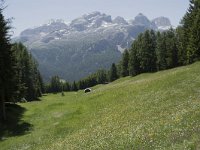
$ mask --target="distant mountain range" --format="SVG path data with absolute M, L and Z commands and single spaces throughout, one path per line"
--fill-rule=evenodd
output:
M 86 14 L 74 20 L 69 23 L 66 23 L 62 20 L 52 20 L 47 24 L 35 28 L 24 30 L 26 31 L 21 32 L 20 36 L 15 39 L 15 41 L 20 41 L 26 45 L 37 60 L 39 64 L 39 68 L 43 77 L 47 81 L 54 75 L 59 75 L 60 77 L 69 81 L 77 80 L 86 76 L 94 72 L 98 69 L 102 68 L 106 69 L 110 67 L 111 63 L 115 63 L 119 61 L 122 53 L 125 49 L 130 47 L 133 41 L 139 33 L 143 32 L 148 29 L 158 30 L 162 31 L 168 29 L 172 26 L 169 19 L 165 17 L 160 17 L 150 20 L 147 17 L 140 13 L 132 20 L 127 21 L 122 17 L 117 17 L 113 20 L 110 15 L 98 12 L 93 12 L 89 14 Z

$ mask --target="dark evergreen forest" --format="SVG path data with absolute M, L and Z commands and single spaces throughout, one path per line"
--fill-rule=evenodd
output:
M 11 43 L 10 34 L 10 21 L 5 19 L 2 13 L 3 11 L 3 7 L 1 7 L 0 12 L 0 116 L 1 120 L 5 120 L 6 118 L 6 109 L 5 104 L 11 102 L 15 103 L 18 102 L 23 102 L 35 100 L 42 96 L 42 92 L 44 92 L 44 88 L 42 80 L 42 78 L 38 69 L 37 68 L 38 66 L 36 61 L 31 55 L 23 44 L 19 43 L 15 43 L 13 44 Z

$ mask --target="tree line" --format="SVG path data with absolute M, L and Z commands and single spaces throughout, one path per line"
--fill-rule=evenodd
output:
M 163 32 L 156 32 L 152 30 L 141 33 L 138 37 L 133 43 L 130 49 L 125 51 L 122 58 L 122 76 L 126 76 L 129 75 L 134 76 L 141 73 L 148 72 L 153 72 L 173 68 L 178 66 L 187 65 L 199 60 L 200 60 L 200 4 L 200 0 L 190 0 L 190 5 L 188 10 L 181 22 L 181 25 L 175 29 L 175 30 L 171 28 L 170 30 Z
M 121 77 L 131 76 L 135 76 L 142 73 L 159 71 L 190 64 L 196 61 L 200 60 L 200 0 L 190 0 L 190 5 L 188 10 L 182 20 L 180 26 L 175 29 L 170 29 L 166 31 L 162 32 L 157 32 L 153 30 L 148 30 L 138 36 L 133 42 L 130 49 L 125 50 L 120 61 L 117 65 L 113 63 L 109 71 L 103 70 L 99 70 L 95 73 L 77 82 L 70 83 L 66 82 L 63 87 L 64 87 L 64 91 L 75 91 L 89 87 L 99 84 L 103 84 L 109 82 L 111 82 Z M 62 87 L 63 83 L 60 83 L 60 87 Z M 48 86 L 51 87 L 52 83 Z
M 166 31 L 162 32 L 157 32 L 152 30 L 148 30 L 140 34 L 137 38 L 132 44 L 130 49 L 124 51 L 123 55 L 118 68 L 119 72 L 118 77 L 133 76 L 137 75 L 141 73 L 150 72 L 154 72 L 168 69 L 180 66 L 187 65 L 200 60 L 200 4 L 200 0 L 190 0 L 190 5 L 188 10 L 181 22 L 181 25 L 175 29 L 170 29 Z
M 66 81 L 59 78 L 59 76 L 53 76 L 51 79 L 50 83 L 46 85 L 46 92 L 49 93 L 56 93 L 64 91 L 76 91 L 97 85 L 98 84 L 104 84 L 108 82 L 109 80 L 108 74 L 106 70 L 102 69 L 101 69 L 94 73 L 92 74 L 87 77 L 76 82 L 77 81 L 75 81 L 71 83 Z
M 10 35 L 10 21 L 5 19 L 2 13 L 3 12 L 3 8 L 1 6 L 0 11 L 0 120 L 5 120 L 6 118 L 6 108 L 5 103 L 10 102 L 14 102 L 14 103 L 22 101 L 31 101 L 37 99 L 41 96 L 44 89 L 42 78 L 38 69 L 38 65 L 36 61 L 28 51 L 26 47 L 22 44 L 20 43 L 16 43 L 12 44 L 11 42 Z

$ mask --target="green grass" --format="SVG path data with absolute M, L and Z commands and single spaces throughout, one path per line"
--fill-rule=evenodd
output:
M 59 94 L 51 94 L 43 97 L 42 101 L 20 104 L 20 108 L 24 110 L 17 124 L 18 128 L 11 127 L 12 131 L 3 131 L 1 135 L 3 139 L 0 143 L 0 150 L 9 149 L 18 150 L 65 150 L 78 149 L 82 150 L 87 149 L 97 149 L 114 150 L 118 149 L 125 150 L 131 149 L 140 150 L 149 149 L 172 150 L 176 149 L 181 150 L 187 150 L 200 149 L 200 62 L 192 65 L 169 70 L 151 74 L 144 74 L 134 77 L 130 77 L 122 78 L 110 84 L 104 85 L 99 85 L 93 88 L 93 92 L 84 94 L 83 91 L 66 93 L 64 97 Z M 13 130 L 17 130 L 15 135 Z

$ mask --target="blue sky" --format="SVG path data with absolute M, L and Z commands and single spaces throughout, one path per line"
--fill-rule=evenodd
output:
M 189 5 L 189 0 L 6 0 L 6 4 L 8 7 L 4 10 L 4 14 L 6 18 L 14 18 L 12 25 L 14 28 L 15 36 L 25 29 L 40 25 L 46 22 L 51 19 L 62 19 L 66 21 L 70 21 L 86 13 L 89 13 L 95 11 L 99 11 L 111 15 L 113 18 L 117 16 L 121 16 L 128 20 L 133 18 L 140 12 L 147 16 L 150 19 L 161 16 L 164 16 L 169 18 L 174 26 L 178 25 L 180 20 L 186 12 Z

